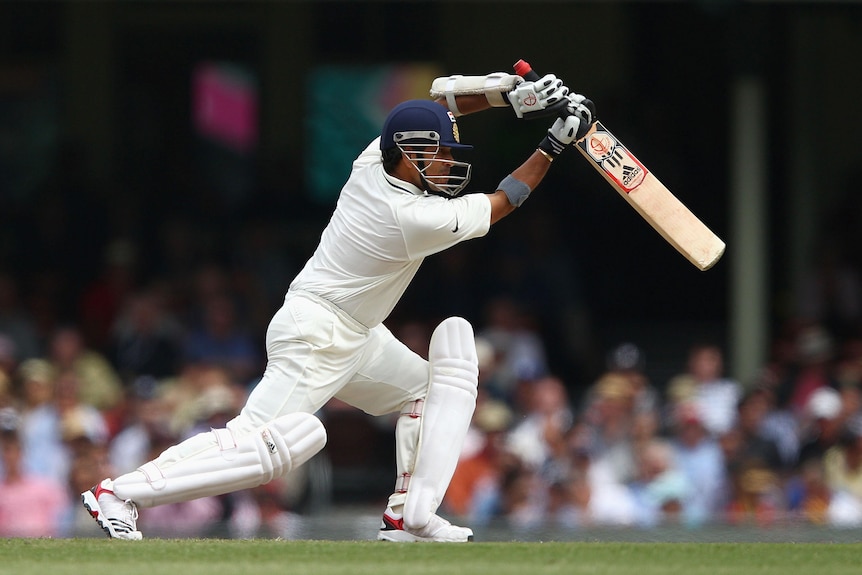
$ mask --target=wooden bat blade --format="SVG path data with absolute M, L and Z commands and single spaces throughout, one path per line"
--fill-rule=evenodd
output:
M 702 271 L 709 269 L 721 258 L 726 244 L 699 219 L 677 198 L 600 122 L 596 122 L 587 135 L 577 142 L 577 148 L 606 180 L 662 236 L 695 266 Z

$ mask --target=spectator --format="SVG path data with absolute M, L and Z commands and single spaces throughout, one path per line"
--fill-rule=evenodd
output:
M 717 437 L 729 431 L 736 424 L 737 405 L 742 395 L 742 388 L 739 383 L 724 376 L 724 355 L 720 346 L 710 343 L 701 343 L 691 347 L 688 353 L 686 373 L 692 386 L 690 393 L 693 401 L 697 404 L 704 426 L 710 434 Z M 686 394 L 676 390 L 682 397 Z M 677 379 L 677 386 L 679 381 L 687 381 Z
M 590 438 L 589 450 L 593 457 L 593 463 L 598 464 L 609 472 L 612 481 L 621 484 L 626 484 L 634 478 L 636 470 L 633 447 L 634 403 L 634 396 L 630 379 L 617 373 L 609 372 L 600 377 L 587 396 L 584 417 Z
M 77 376 L 70 371 L 55 375 L 50 365 L 40 360 L 28 360 L 22 366 L 26 397 L 20 432 L 24 453 L 25 469 L 32 474 L 53 479 L 64 484 L 68 479 L 70 467 L 79 440 L 104 445 L 108 439 L 108 429 L 102 414 L 95 408 L 79 400 L 79 386 Z
M 831 525 L 844 528 L 857 528 L 862 526 L 862 420 L 857 416 L 850 421 L 837 444 L 827 451 L 823 459 L 824 480 L 833 494 L 828 511 L 828 518 Z
M 58 481 L 64 481 L 67 475 L 65 451 L 62 441 L 59 417 L 54 406 L 55 372 L 50 363 L 41 359 L 25 360 L 19 367 L 18 376 L 23 392 L 19 435 L 22 442 L 25 472 L 42 477 L 48 477 Z
M 153 289 L 137 291 L 131 296 L 115 324 L 111 333 L 108 354 L 116 370 L 127 385 L 140 376 L 151 376 L 159 379 L 174 375 L 178 370 L 182 353 L 182 334 L 180 325 L 169 315 L 158 292 Z
M 531 322 L 531 318 L 513 298 L 499 297 L 489 302 L 485 310 L 486 326 L 478 335 L 490 344 L 498 355 L 498 363 L 494 379 L 495 395 L 504 398 L 517 409 L 516 389 L 518 383 L 538 378 L 547 374 L 547 356 L 544 344 Z
M 67 480 L 67 490 L 70 494 L 71 502 L 65 513 L 64 522 L 64 533 L 70 537 L 104 537 L 104 533 L 93 521 L 91 516 L 80 504 L 79 493 L 101 477 L 112 472 L 109 460 L 107 446 L 82 439 L 77 442 L 77 448 L 72 453 Z
M 831 490 L 826 482 L 823 463 L 820 459 L 809 459 L 802 464 L 799 473 L 789 479 L 785 488 L 785 492 L 789 510 L 795 517 L 816 525 L 827 525 L 830 521 L 830 510 L 833 498 Z
M 835 492 L 842 492 L 852 496 L 862 506 L 862 420 L 856 419 L 847 425 L 838 442 L 827 450 L 823 458 L 826 484 Z M 862 525 L 862 515 L 858 521 Z
M 524 419 L 518 422 L 508 434 L 506 441 L 507 449 L 522 461 L 530 469 L 541 472 L 547 471 L 556 456 L 565 450 L 565 435 L 573 422 L 573 415 L 569 406 L 567 393 L 562 381 L 554 376 L 547 376 L 529 383 L 529 409 Z
M 537 471 L 519 462 L 519 464 L 507 470 L 503 480 L 503 509 L 508 525 L 517 530 L 528 530 L 544 525 L 548 519 L 548 488 Z
M 135 380 L 128 390 L 128 412 L 124 427 L 112 440 L 109 447 L 110 466 L 119 473 L 124 473 L 135 469 L 148 460 L 155 443 L 165 443 L 164 438 L 169 435 L 169 415 L 160 396 L 159 385 L 155 378 L 148 376 L 142 376 Z
M 809 398 L 803 421 L 803 434 L 798 461 L 800 467 L 812 459 L 821 460 L 829 449 L 837 444 L 842 435 L 845 416 L 841 395 L 834 389 L 830 387 L 822 387 L 814 392 Z
M 12 390 L 12 379 L 4 372 L 0 370 L 0 409 L 16 406 L 16 399 L 13 395 Z
M 209 364 L 222 367 L 228 371 L 233 379 L 245 385 L 251 385 L 254 375 L 261 371 L 262 358 L 254 340 L 238 323 L 235 304 L 229 296 L 224 294 L 211 295 L 204 303 L 202 322 L 190 331 L 185 347 L 185 360 L 194 363 Z
M 23 465 L 23 450 L 20 438 L 15 429 L 3 428 L 0 432 L 0 453 L 2 457 L 4 476 L 0 485 L 0 537 L 59 537 L 62 533 L 62 514 L 69 506 L 67 490 L 64 484 L 48 477 L 41 477 L 27 473 Z
M 671 446 L 663 440 L 653 440 L 637 452 L 637 473 L 635 478 L 629 485 L 635 504 L 636 524 L 643 527 L 652 527 L 663 524 L 679 522 L 685 513 L 685 502 L 689 500 L 692 487 L 686 474 L 676 468 Z
M 803 277 L 796 294 L 797 313 L 804 318 L 821 323 L 834 333 L 846 334 L 853 333 L 862 317 L 862 275 L 848 258 L 840 240 L 831 242 L 825 241 L 819 247 L 815 263 Z
M 800 449 L 800 430 L 799 421 L 792 411 L 777 404 L 777 395 L 773 386 L 762 382 L 757 384 L 756 389 L 761 399 L 765 404 L 763 416 L 759 425 L 758 434 L 773 442 L 777 448 L 782 468 L 786 471 L 792 469 L 798 461 Z
M 302 515 L 290 510 L 282 495 L 284 490 L 282 478 L 248 491 L 249 502 L 235 513 L 229 525 L 231 537 L 244 539 L 255 538 L 293 540 L 302 538 L 305 520 Z
M 513 398 L 498 381 L 500 366 L 503 358 L 501 353 L 486 338 L 479 336 L 475 338 L 478 359 L 479 375 L 478 390 L 479 394 L 489 399 L 498 400 L 513 408 Z
M 842 390 L 853 389 L 857 398 L 855 402 L 858 406 L 859 401 L 858 398 L 860 387 L 862 387 L 862 334 L 846 339 L 841 347 L 841 353 L 835 367 L 835 376 L 838 383 Z
M 731 465 L 729 470 L 730 498 L 727 510 L 727 516 L 730 522 L 736 524 L 753 523 L 759 526 L 767 526 L 773 524 L 779 517 L 784 508 L 784 499 L 778 475 L 755 460 L 737 465 Z
M 549 501 L 549 487 L 561 479 L 560 459 L 566 449 L 566 434 L 573 422 L 573 415 L 569 406 L 567 392 L 561 380 L 555 376 L 546 376 L 523 385 L 528 392 L 525 397 L 526 415 L 508 432 L 505 442 L 506 450 L 516 458 L 519 464 L 508 471 L 504 481 L 504 510 L 511 524 L 520 529 L 536 526 L 546 520 Z
M 109 342 L 110 332 L 125 301 L 134 288 L 138 267 L 137 247 L 128 238 L 118 238 L 109 242 L 105 248 L 104 258 L 99 276 L 94 278 L 85 287 L 80 299 L 80 330 L 84 337 L 97 349 L 105 349 Z
M 185 368 L 178 378 L 165 382 L 160 393 L 161 398 L 170 413 L 169 433 L 182 439 L 201 430 L 209 430 L 209 425 L 217 423 L 237 413 L 244 397 L 245 389 L 232 379 L 225 369 L 217 366 L 203 365 L 192 365 Z
M 796 373 L 792 376 L 789 382 L 790 406 L 796 413 L 801 415 L 804 411 L 810 397 L 817 389 L 824 387 L 838 388 L 833 372 L 834 344 L 832 336 L 820 324 L 811 324 L 802 327 L 797 335 L 796 344 L 798 365 Z
M 783 493 L 781 489 L 781 482 L 784 471 L 779 451 L 776 443 L 761 434 L 761 427 L 766 408 L 765 397 L 758 389 L 745 395 L 740 402 L 738 410 L 739 414 L 737 425 L 721 435 L 720 441 L 731 488 L 729 506 L 730 518 L 735 521 L 746 521 L 753 518 L 757 523 L 770 524 L 784 507 Z
M 617 374 L 627 378 L 630 382 L 634 414 L 644 413 L 658 414 L 659 410 L 661 397 L 649 380 L 645 372 L 646 366 L 646 359 L 642 350 L 635 344 L 626 342 L 615 347 L 608 355 L 606 362 L 608 372 Z
M 10 274 L 0 272 L 0 336 L 8 338 L 18 362 L 41 355 L 42 349 L 36 325 L 34 320 L 19 301 L 19 285 L 16 277 Z
M 684 502 L 683 520 L 688 525 L 700 525 L 714 519 L 723 510 L 727 503 L 727 482 L 724 456 L 717 440 L 708 433 L 704 426 L 696 404 L 691 402 L 679 404 L 673 418 L 670 443 L 674 455 L 676 467 L 685 475 L 691 488 Z
M 764 435 L 763 430 L 763 425 L 770 406 L 768 397 L 765 391 L 755 388 L 744 395 L 738 404 L 738 422 L 734 429 L 727 433 L 737 433 L 739 437 L 738 443 L 739 448 L 735 453 L 735 460 L 756 460 L 760 462 L 767 468 L 777 473 L 781 473 L 786 469 L 777 444 L 773 439 Z
M 479 525 L 485 525 L 502 512 L 503 502 L 502 486 L 504 473 L 517 467 L 518 462 L 505 448 L 504 443 L 506 435 L 512 420 L 512 411 L 501 400 L 486 400 L 477 405 L 465 446 L 450 484 L 444 504 L 449 512 Z M 474 446 L 466 449 L 468 443 Z
M 123 396 L 122 384 L 118 375 L 108 360 L 102 353 L 87 347 L 82 333 L 76 326 L 69 325 L 56 329 L 52 336 L 49 345 L 49 359 L 56 373 L 65 372 L 73 372 L 78 381 L 80 399 L 84 403 L 106 412 L 118 406 Z
M 14 341 L 3 333 L 0 333 L 0 377 L 4 377 L 9 378 L 16 370 L 18 363 L 17 351 Z
M 559 493 L 557 506 L 550 510 L 549 517 L 555 519 L 561 526 L 569 528 L 581 528 L 593 526 L 629 526 L 634 524 L 636 519 L 636 510 L 634 497 L 627 487 L 619 482 L 605 462 L 596 459 L 591 449 L 590 429 L 582 422 L 577 422 L 570 430 L 567 436 L 567 446 L 570 465 L 566 480 L 553 486 Z

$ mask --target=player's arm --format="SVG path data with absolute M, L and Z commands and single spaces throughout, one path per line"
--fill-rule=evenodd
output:
M 564 119 L 557 118 L 535 151 L 526 161 L 500 182 L 496 191 L 488 196 L 491 203 L 491 224 L 495 223 L 512 212 L 522 204 L 543 179 L 547 173 L 554 159 L 580 135 L 583 120 L 580 116 L 573 114 Z
M 458 116 L 467 115 L 486 110 L 492 107 L 484 95 L 464 95 L 455 97 L 456 103 L 456 108 L 458 111 Z M 445 97 L 437 97 L 434 101 L 451 110 L 451 108 Z
M 498 72 L 482 76 L 469 76 L 455 75 L 434 79 L 429 95 L 439 103 L 447 107 L 456 117 L 470 114 L 496 107 L 511 107 L 519 118 L 542 112 L 568 96 L 569 91 L 562 81 L 551 73 L 534 81 L 526 81 L 520 76 Z

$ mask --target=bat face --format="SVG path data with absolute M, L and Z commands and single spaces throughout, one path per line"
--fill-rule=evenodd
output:
M 577 144 L 578 149 L 603 176 L 641 215 L 644 219 L 684 256 L 702 271 L 711 268 L 724 252 L 725 244 L 677 198 L 600 122 L 596 122 L 589 132 Z

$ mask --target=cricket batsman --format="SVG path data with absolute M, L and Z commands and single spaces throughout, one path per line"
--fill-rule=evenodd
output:
M 85 507 L 110 538 L 141 540 L 136 524 L 138 509 L 256 487 L 286 474 L 318 453 L 326 443 L 326 430 L 314 414 L 333 396 L 374 416 L 399 412 L 396 428 L 396 477 L 377 539 L 404 542 L 466 542 L 473 539 L 472 529 L 456 526 L 436 514 L 454 471 L 476 403 L 478 369 L 473 330 L 467 320 L 451 316 L 433 330 L 426 361 L 397 339 L 383 324 L 415 275 L 425 257 L 489 232 L 490 226 L 519 207 L 543 179 L 555 157 L 589 129 L 594 120 L 593 105 L 550 74 L 531 82 L 512 74 L 496 73 L 485 76 L 449 76 L 433 81 L 430 100 L 409 100 L 395 107 L 387 117 L 379 136 L 358 155 L 315 252 L 289 286 L 283 305 L 274 315 L 266 333 L 267 366 L 240 413 L 224 427 L 199 434 L 171 447 L 133 472 L 104 480 L 81 495 Z M 470 180 L 471 165 L 455 155 L 472 147 L 461 142 L 456 117 L 495 107 L 511 107 L 519 118 L 541 115 L 562 105 L 570 115 L 555 120 L 536 150 L 519 167 L 503 178 L 494 192 L 460 195 Z

